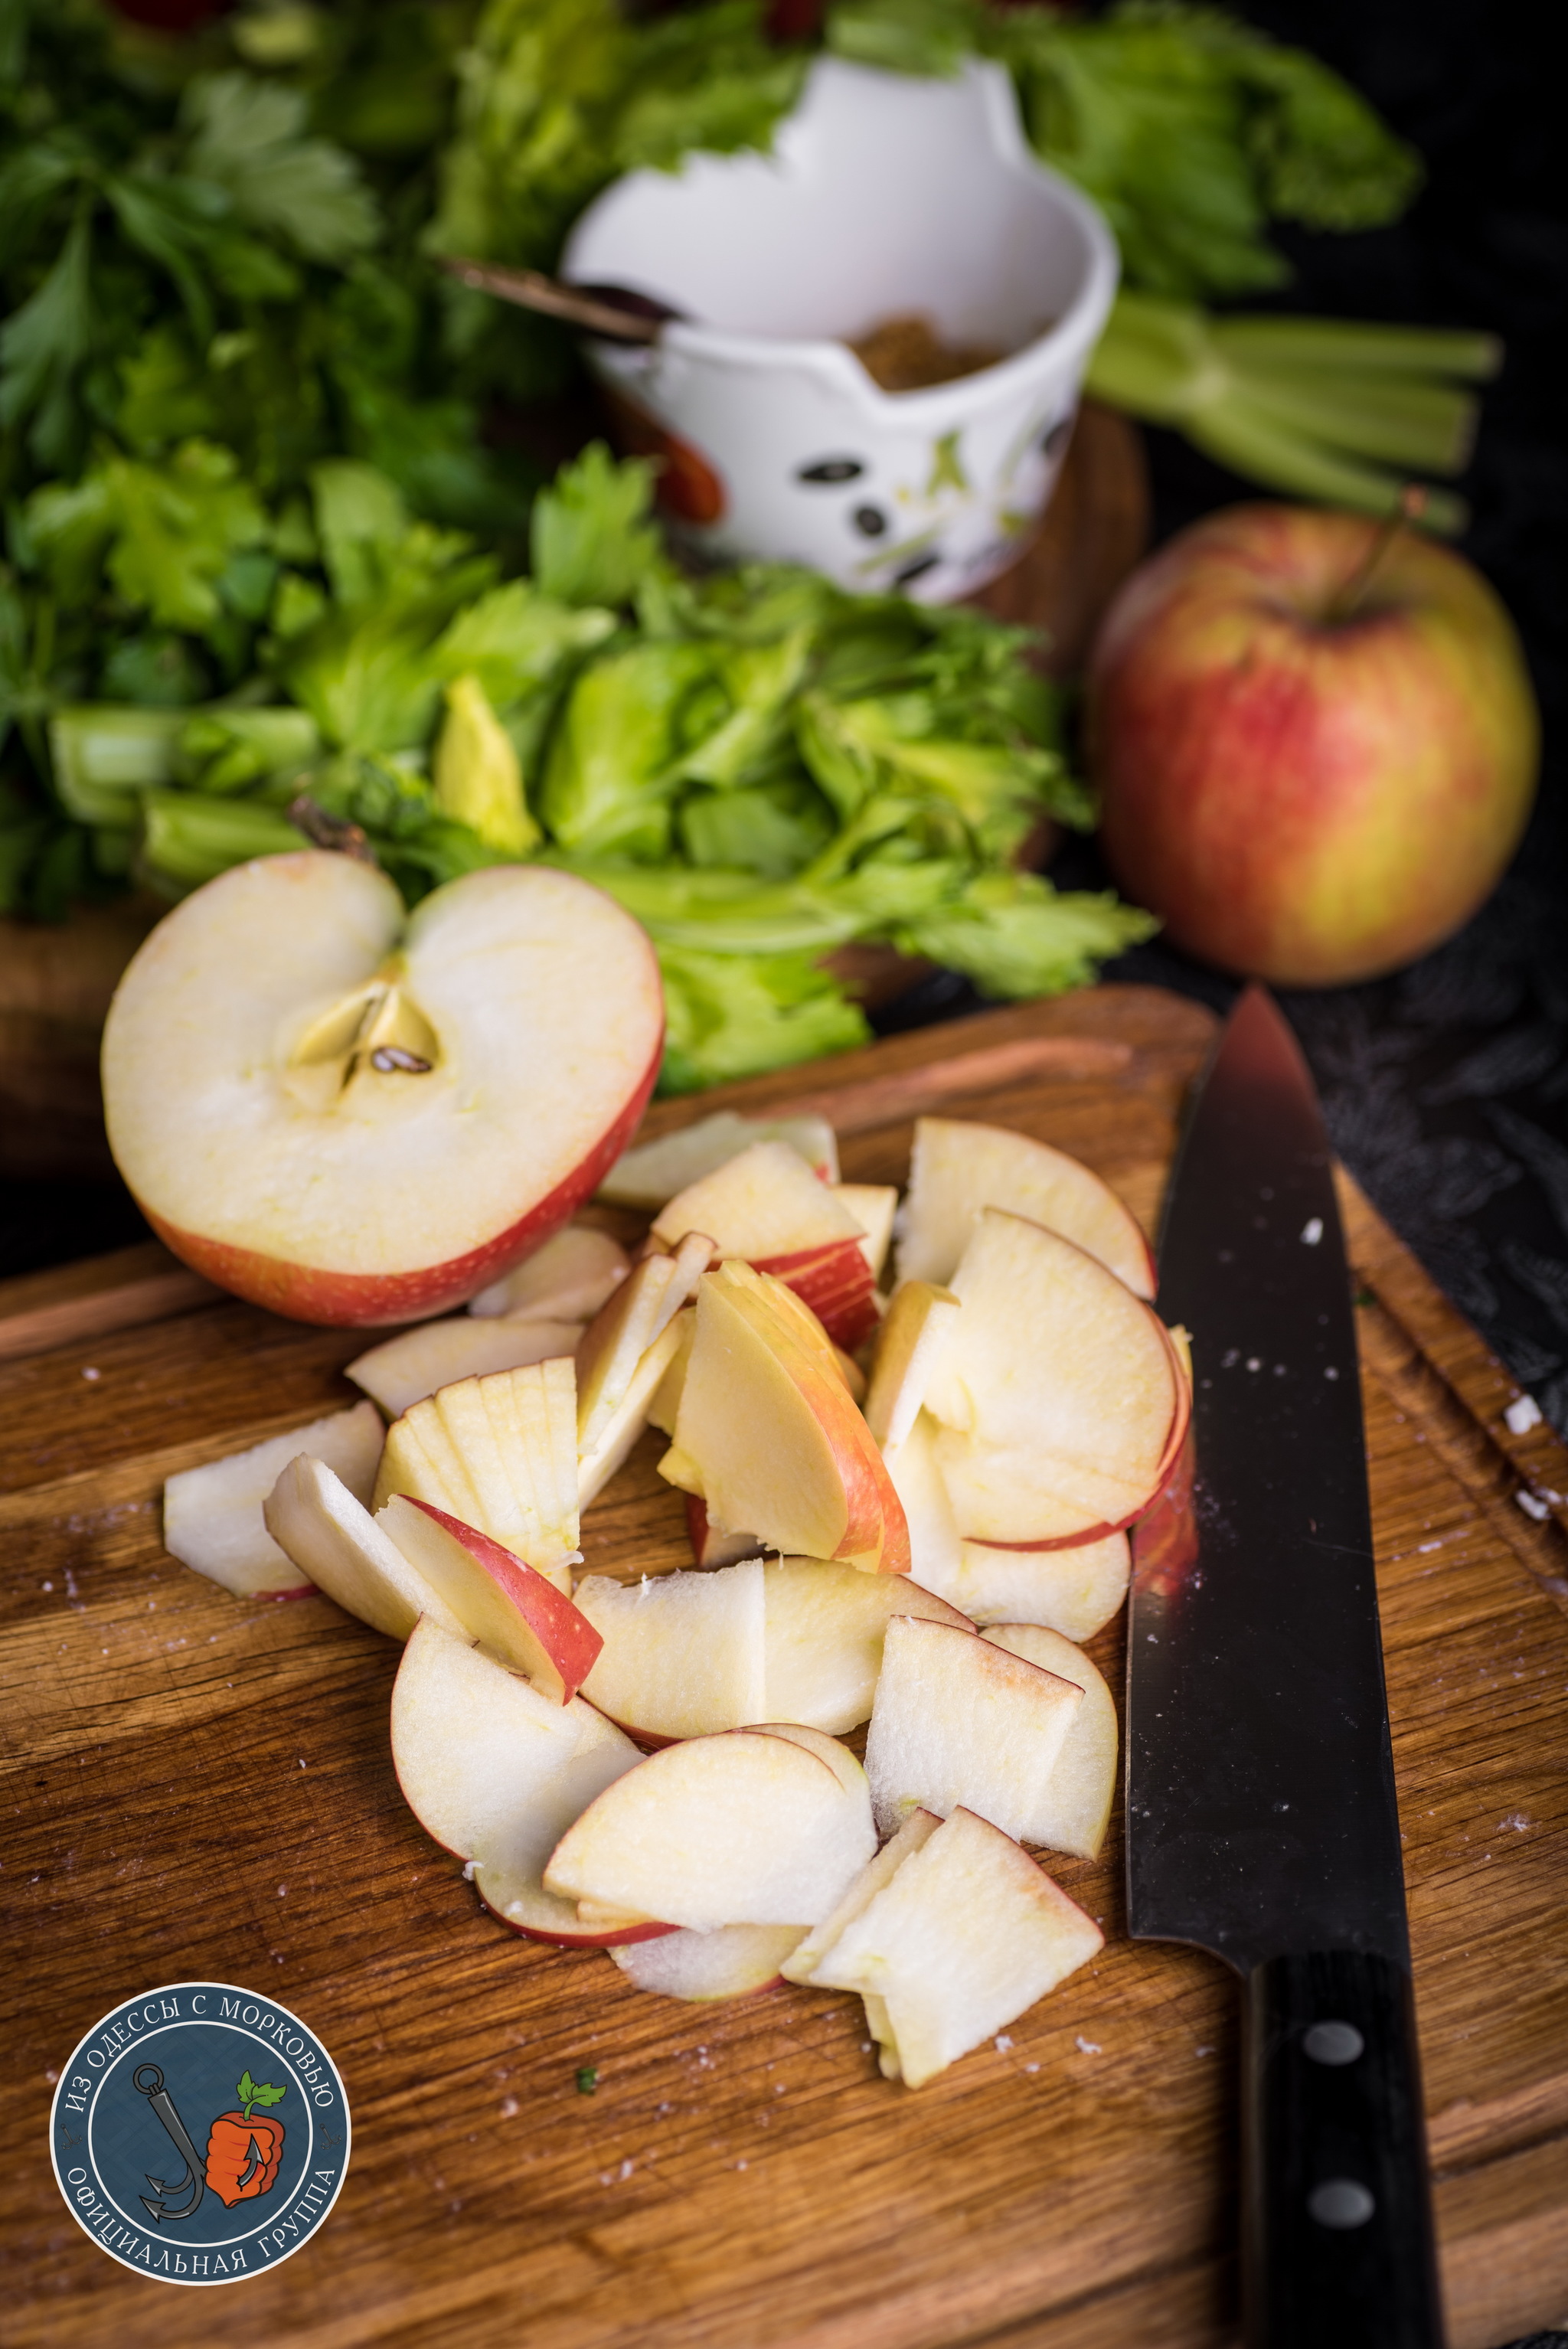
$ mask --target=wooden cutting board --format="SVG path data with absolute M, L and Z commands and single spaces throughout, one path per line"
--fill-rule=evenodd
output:
M 601 1954 L 552 1952 L 506 1935 L 402 1806 L 389 1764 L 386 1718 L 397 1651 L 324 1601 L 240 1603 L 171 1561 L 158 1537 L 161 1478 L 349 1399 L 338 1371 L 359 1343 L 213 1298 L 150 1250 L 108 1268 L 42 1277 L 0 1293 L 5 1444 L 0 1516 L 6 1959 L 0 2121 L 8 2279 L 4 2337 L 17 2349 L 225 2343 L 336 2349 L 366 2343 L 518 2349 L 1194 2349 L 1232 2342 L 1236 1990 L 1225 1969 L 1201 1953 L 1123 1938 L 1119 1823 L 1101 1864 L 1051 1863 L 1108 1931 L 1101 1960 L 918 2094 L 880 2079 L 855 2000 L 784 1989 L 708 2010 L 639 1996 Z M 1487 2349 L 1568 2314 L 1568 1455 L 1545 1429 L 1513 1437 L 1501 1415 L 1517 1390 L 1387 1229 L 1347 1185 L 1391 1703 L 1451 2349 Z M 46 2147 L 51 2083 L 79 2034 L 121 1997 L 183 1977 L 237 1982 L 276 1995 L 323 2034 L 348 2080 L 356 2144 L 346 2191 L 325 2230 L 288 2265 L 210 2301 L 134 2278 L 89 2245 L 59 2200 Z M 727 1093 L 744 1104 L 809 1099 L 836 1114 L 853 1179 L 901 1178 L 914 1113 L 934 1107 L 1013 1124 L 1081 1154 L 1152 1219 L 1182 1093 L 1212 1032 L 1207 1013 L 1153 989 L 1109 988 L 917 1034 Z M 589 1563 L 626 1572 L 679 1562 L 681 1519 L 647 1442 L 587 1521 Z M 1116 1684 L 1119 1631 L 1093 1644 Z M 665 1130 L 708 1103 L 656 1109 Z

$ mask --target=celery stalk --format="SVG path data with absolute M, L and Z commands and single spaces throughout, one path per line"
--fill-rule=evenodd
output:
M 299 832 L 280 813 L 252 802 L 208 798 L 199 793 L 154 789 L 141 794 L 144 828 L 140 860 L 150 880 L 167 894 L 181 895 L 235 864 L 254 857 L 295 851 L 307 844 Z

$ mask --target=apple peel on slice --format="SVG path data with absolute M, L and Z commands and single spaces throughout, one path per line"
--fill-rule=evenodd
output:
M 854 1757 L 854 1785 L 803 1744 L 758 1729 L 687 1740 L 655 1752 L 595 1800 L 562 1837 L 543 1874 L 546 1891 L 698 1930 L 741 1923 L 810 1927 L 830 1911 L 876 1847 L 869 1795 Z
M 969 1808 L 1019 1840 L 1044 1842 L 1041 1826 L 1050 1820 L 1050 1779 L 1083 1700 L 1081 1688 L 966 1630 L 929 1619 L 896 1617 L 889 1624 L 866 1748 L 865 1766 L 880 1832 L 890 1832 L 914 1807 L 946 1813 Z
M 603 1644 L 582 1692 L 600 1710 L 645 1744 L 704 1735 L 770 1719 L 766 1702 L 764 1568 L 758 1558 L 713 1572 L 675 1572 L 625 1586 L 606 1576 L 586 1576 L 577 1584 L 576 1607 L 600 1635 Z
M 656 958 L 645 932 L 606 895 L 576 876 L 535 864 L 493 865 L 438 887 L 409 915 L 389 876 L 345 854 L 304 850 L 246 862 L 209 881 L 162 918 L 122 977 L 106 1023 L 103 1061 L 106 1120 L 116 1163 L 159 1237 L 197 1270 L 251 1300 L 301 1319 L 371 1328 L 428 1318 L 459 1306 L 541 1244 L 590 1194 L 624 1150 L 655 1083 L 663 1047 L 663 996 Z
M 741 1260 L 786 1282 L 815 1313 L 834 1342 L 851 1351 L 877 1324 L 874 1276 L 862 1245 L 867 1234 L 851 1208 L 817 1178 L 797 1152 L 782 1142 L 760 1142 L 672 1198 L 653 1223 L 651 1237 L 661 1246 L 673 1248 L 692 1229 L 710 1234 L 720 1258 Z
M 480 1321 L 464 1316 L 418 1324 L 347 1363 L 344 1374 L 362 1388 L 392 1420 L 443 1387 L 474 1377 L 573 1355 L 583 1331 L 581 1323 L 517 1318 Z
M 1155 1268 L 1150 1249 L 1139 1224 L 1115 1192 L 1086 1165 L 1059 1150 L 1012 1130 L 970 1122 L 924 1116 L 916 1122 L 908 1192 L 898 1217 L 898 1280 L 950 1281 L 969 1243 L 978 1214 L 986 1207 L 1001 1208 L 1057 1233 L 1098 1259 L 1143 1299 L 1155 1295 Z
M 265 1501 L 288 1462 L 305 1453 L 326 1462 L 358 1501 L 368 1500 L 381 1454 L 384 1428 L 374 1404 L 364 1402 L 166 1480 L 163 1495 L 163 1535 L 166 1548 L 180 1560 L 236 1596 L 283 1599 L 309 1596 L 316 1585 L 267 1529 Z
M 884 2073 L 917 2088 L 1021 2016 L 1104 1946 L 1099 1929 L 1019 1846 L 994 1825 L 961 1806 L 904 1854 L 892 1874 L 849 1918 L 805 1977 L 813 1987 L 855 1991 L 863 1997 Z M 803 1951 L 786 1965 L 792 1976 Z
M 674 1133 L 629 1150 L 601 1184 L 598 1195 L 609 1203 L 655 1212 L 683 1191 L 758 1142 L 782 1142 L 794 1148 L 821 1181 L 836 1185 L 839 1173 L 836 1136 L 827 1119 L 812 1114 L 771 1121 L 755 1120 L 721 1110 Z
M 753 1995 L 783 1982 L 781 1968 L 802 1938 L 799 1926 L 731 1925 L 703 1932 L 686 1930 L 610 1949 L 612 1960 L 639 1991 L 689 2002 L 707 2002 Z
M 463 1627 L 440 1596 L 332 1469 L 322 1460 L 302 1454 L 284 1466 L 264 1505 L 265 1522 L 273 1538 L 320 1590 L 346 1611 L 388 1636 L 405 1641 L 423 1614 L 454 1636 L 465 1637 Z
M 480 1642 L 513 1672 L 522 1674 L 546 1697 L 568 1705 L 590 1672 L 603 1645 L 599 1635 L 577 1609 L 542 1575 L 487 1535 L 424 1501 L 396 1495 L 379 1515 L 381 1526 L 440 1597 L 470 1639 Z
M 484 1288 L 469 1302 L 468 1313 L 473 1317 L 586 1322 L 598 1313 L 631 1271 L 631 1260 L 624 1249 L 612 1236 L 591 1226 L 573 1223 L 558 1231 L 499 1281 Z
M 1119 1729 L 1115 1702 L 1099 1670 L 1073 1642 L 1043 1626 L 1003 1623 L 990 1628 L 983 1635 L 986 1640 L 1080 1688 L 1083 1696 L 1047 1784 L 1043 1812 L 1037 1815 L 1029 1840 L 1058 1852 L 1089 1859 L 1098 1857 L 1112 1807 L 1117 1772 Z

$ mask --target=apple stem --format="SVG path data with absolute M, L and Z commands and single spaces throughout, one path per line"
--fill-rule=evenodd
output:
M 1423 485 L 1409 483 L 1403 486 L 1395 508 L 1374 528 L 1366 552 L 1328 602 L 1324 616 L 1327 625 L 1339 625 L 1353 616 L 1358 608 L 1375 575 L 1401 529 L 1417 523 L 1427 507 L 1429 493 Z
M 378 861 L 363 828 L 354 822 L 331 815 L 306 793 L 297 793 L 286 810 L 287 820 L 315 847 L 346 854 L 352 859 L 377 867 Z

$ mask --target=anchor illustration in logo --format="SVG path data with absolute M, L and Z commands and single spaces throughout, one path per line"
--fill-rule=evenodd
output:
M 208 2187 L 228 2207 L 268 2192 L 277 2178 L 284 2136 L 284 2124 L 267 2114 L 254 2118 L 254 2106 L 276 2105 L 285 2093 L 285 2086 L 253 2084 L 247 2069 L 237 2088 L 240 2109 L 220 2115 L 211 2125 L 204 2159 L 198 2151 L 164 2083 L 163 2072 L 156 2064 L 143 2064 L 132 2074 L 133 2085 L 147 2100 L 185 2164 L 182 2175 L 171 2181 L 147 2173 L 155 2199 L 141 2195 L 141 2203 L 157 2224 L 191 2218 Z

